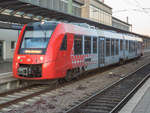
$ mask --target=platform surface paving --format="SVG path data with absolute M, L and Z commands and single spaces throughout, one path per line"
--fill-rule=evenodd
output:
M 12 62 L 3 62 L 5 63 L 0 63 L 0 76 L 3 76 L 3 72 L 4 73 L 12 72 Z
M 150 113 L 150 77 L 147 81 L 137 92 L 129 101 L 122 109 L 119 113 Z

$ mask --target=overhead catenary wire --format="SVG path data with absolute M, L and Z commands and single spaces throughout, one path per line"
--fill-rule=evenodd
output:
M 139 9 L 143 10 L 143 11 L 146 15 L 150 16 L 149 14 L 150 13 L 146 11 L 137 0 L 133 0 L 136 4 L 137 7 L 139 7 Z
M 119 13 L 132 11 L 142 12 L 143 14 L 143 10 L 141 9 L 125 9 L 121 10 L 117 10 L 112 12 L 115 13 Z M 144 8 L 142 9 L 149 10 L 150 10 L 150 8 Z M 148 11 L 147 10 L 147 12 L 148 12 Z
M 144 13 L 149 16 L 150 16 L 149 12 L 150 8 L 148 8 L 142 7 L 141 3 L 137 0 L 123 0 L 121 1 L 128 5 L 133 6 L 131 7 L 135 6 L 135 8 L 131 9 L 133 8 L 131 8 L 126 9 L 126 7 L 123 9 L 114 11 L 112 12 L 116 14 L 117 13 L 121 13 L 125 12 L 134 11 L 142 13 Z

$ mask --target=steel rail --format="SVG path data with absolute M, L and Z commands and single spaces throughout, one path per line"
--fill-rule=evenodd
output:
M 52 88 L 52 86 L 44 89 L 40 91 L 34 93 L 34 92 L 31 94 L 18 98 L 4 103 L 0 104 L 0 109 L 7 107 L 13 104 L 17 104 L 17 103 L 31 98 L 39 95 L 50 91 L 57 88 L 63 87 L 67 85 L 71 84 L 77 81 L 79 80 L 73 80 L 75 81 L 73 81 L 68 83 L 58 84 L 58 86 L 54 87 L 54 84 Z M 5 95 L 10 95 L 14 93 L 19 92 L 23 90 L 27 90 L 37 86 L 33 85 L 30 85 L 32 86 L 28 86 L 24 88 L 21 88 L 13 90 L 3 93 L 0 94 L 0 96 L 1 98 L 7 96 Z M 88 77 L 88 75 L 84 76 L 82 75 L 80 79 L 78 79 L 80 80 L 84 79 Z M 106 70 L 108 71 L 109 69 L 104 68 L 100 70 L 104 70 L 102 72 L 106 71 Z M 101 92 L 105 91 L 106 89 L 112 86 L 111 84 L 109 87 L 103 89 Z M 110 66 L 110 69 L 113 69 L 114 67 L 115 66 Z M 91 98 L 97 95 L 96 93 L 95 95 L 91 97 Z M 114 85 L 118 82 L 116 82 L 112 85 Z M 93 74 L 91 71 L 90 75 Z M 143 67 L 142 65 L 141 69 Z M 124 80 L 126 78 L 125 76 Z M 132 74 L 135 72 L 131 73 Z M 130 62 L 129 60 L 128 62 Z M 116 67 L 118 67 L 117 65 Z M 137 70 L 139 70 L 138 68 Z M 100 73 L 99 71 L 98 73 Z
M 117 113 L 127 102 L 135 93 L 142 85 L 150 76 L 150 63 L 148 63 L 142 66 L 134 72 L 131 73 L 127 76 L 118 81 L 111 85 L 96 93 L 90 97 L 86 99 L 86 100 L 66 111 L 65 113 Z

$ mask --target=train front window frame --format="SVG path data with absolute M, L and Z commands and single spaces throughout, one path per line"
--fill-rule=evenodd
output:
M 51 37 L 57 25 L 58 24 L 54 24 L 50 23 L 50 24 L 46 22 L 45 24 L 42 24 L 38 22 L 36 23 L 31 23 L 27 25 L 24 31 L 21 41 L 20 45 L 19 54 L 45 54 L 47 48 Z M 38 53 L 32 53 L 32 52 L 27 53 L 25 52 L 29 50 L 32 51 L 32 50 L 34 51 L 39 50 L 37 51 L 42 51 Z

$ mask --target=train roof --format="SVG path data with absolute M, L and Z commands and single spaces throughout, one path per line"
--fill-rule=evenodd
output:
M 132 40 L 143 41 L 142 38 L 136 36 L 131 34 L 123 33 L 119 33 L 115 31 L 111 30 L 97 29 L 93 26 L 91 26 L 85 23 L 70 23 L 55 21 L 44 21 L 42 22 L 34 22 L 27 24 L 30 25 L 36 25 L 40 24 L 51 25 L 55 25 L 53 24 L 57 25 L 60 24 L 69 26 L 72 28 L 70 29 L 71 28 L 66 28 L 67 31 L 69 32 L 69 31 L 73 33 L 75 33 L 81 35 L 87 35 L 91 36 L 92 33 L 92 36 L 97 36 L 98 38 L 98 36 L 110 38 L 119 39 Z

